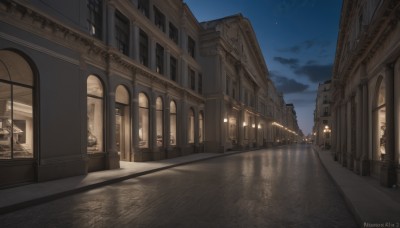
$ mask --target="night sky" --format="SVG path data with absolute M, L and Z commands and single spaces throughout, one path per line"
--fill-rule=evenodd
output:
M 257 36 L 258 41 L 263 53 L 271 78 L 274 82 L 277 89 L 283 92 L 286 103 L 294 103 L 299 125 L 305 135 L 311 133 L 313 124 L 313 114 L 315 107 L 316 91 L 319 84 L 331 78 L 338 31 L 341 6 L 341 0 L 213 0 L 184 0 L 188 5 L 199 22 L 216 19 L 235 14 L 241 13 L 250 20 Z

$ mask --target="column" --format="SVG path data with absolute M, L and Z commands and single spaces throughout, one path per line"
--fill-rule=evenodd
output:
M 362 138 L 361 141 L 361 147 L 362 151 L 361 160 L 361 167 L 360 174 L 364 176 L 366 175 L 370 175 L 370 162 L 371 158 L 369 156 L 369 142 L 370 144 L 369 135 L 369 122 L 368 117 L 369 119 L 368 100 L 368 81 L 365 77 L 362 82 L 362 128 L 360 129 Z
M 155 158 L 155 153 L 158 152 L 157 141 L 157 131 L 156 126 L 157 128 L 156 111 L 156 95 L 154 91 L 154 89 L 152 86 L 149 99 L 150 107 L 149 106 L 150 117 L 150 142 L 149 147 L 153 153 L 153 158 Z
M 150 69 L 154 70 L 155 72 L 156 68 L 156 42 L 153 38 L 149 37 L 149 53 L 150 51 L 149 56 L 149 65 Z
M 106 169 L 116 169 L 120 167 L 119 164 L 119 160 L 120 160 L 116 147 L 116 141 L 115 128 L 116 124 L 115 115 L 115 91 L 109 91 L 107 95 L 107 106 L 106 104 L 107 110 L 107 120 L 106 127 L 107 131 L 106 136 L 107 137 L 106 142 L 107 149 L 106 160 Z M 109 85 L 112 85 L 110 81 L 110 78 L 109 81 Z
M 164 108 L 164 138 L 162 139 L 166 140 L 164 142 L 165 152 L 166 150 L 165 158 L 168 158 L 168 153 L 171 149 L 170 142 L 170 104 L 171 100 L 170 96 L 167 93 L 163 96 L 165 97 Z
M 182 58 L 180 58 L 179 61 L 180 64 L 179 65 L 180 72 L 179 76 L 180 76 L 178 80 L 181 86 L 185 88 L 187 88 L 189 87 L 188 82 L 188 67 L 186 61 Z
M 167 49 L 165 49 L 164 64 L 164 75 L 169 79 L 171 79 L 170 70 L 170 51 Z
M 355 163 L 355 169 L 356 173 L 360 174 L 362 151 L 362 133 L 363 129 L 362 122 L 362 99 L 363 101 L 362 93 L 363 85 L 360 83 L 357 88 L 357 93 L 356 98 L 357 96 L 356 111 L 356 138 L 356 142 Z
M 108 4 L 107 7 L 107 44 L 111 47 L 116 47 L 115 40 L 115 30 L 115 8 L 112 4 Z
M 347 132 L 346 123 L 346 117 L 345 113 L 346 109 L 346 104 L 343 102 L 342 101 L 341 108 L 341 137 L 341 162 L 343 166 L 346 166 L 347 151 L 346 150 L 346 136 Z
M 393 66 L 386 66 L 385 73 L 385 81 L 384 81 L 386 88 L 385 94 L 386 104 L 386 143 L 385 147 L 386 153 L 381 169 L 381 174 L 380 181 L 381 185 L 388 187 L 392 187 L 396 182 L 396 170 L 394 160 L 395 156 L 394 155 L 394 99 L 394 73 Z
M 139 48 L 140 38 L 140 30 L 137 24 L 133 23 L 132 28 L 131 37 L 132 35 L 132 47 L 131 54 L 130 56 L 135 60 L 139 62 L 140 62 L 139 56 L 139 52 L 140 46 Z
M 132 120 L 132 134 L 133 152 L 132 157 L 134 161 L 143 161 L 142 156 L 142 154 L 139 147 L 139 127 L 138 129 L 139 117 L 138 94 L 137 81 L 136 83 L 136 79 L 132 84 L 133 89 L 132 90 L 131 100 L 132 100 L 131 106 Z
M 181 148 L 185 148 L 189 145 L 188 144 L 188 118 L 187 95 L 185 91 L 179 106 L 178 107 L 179 113 L 177 113 L 177 124 L 178 124 L 177 129 L 179 129 L 179 132 L 177 132 L 177 137 L 179 140 L 177 145 Z M 178 121 L 178 120 L 182 120 L 180 121 Z

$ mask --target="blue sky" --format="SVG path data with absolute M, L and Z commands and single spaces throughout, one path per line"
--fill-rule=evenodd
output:
M 278 89 L 284 93 L 286 103 L 294 103 L 299 125 L 305 134 L 311 133 L 313 124 L 313 114 L 315 107 L 316 92 L 318 84 L 330 79 L 335 52 L 341 6 L 341 0 L 184 0 L 188 5 L 199 22 L 215 19 L 238 13 L 242 13 L 246 17 L 250 19 L 266 62 L 271 78 Z

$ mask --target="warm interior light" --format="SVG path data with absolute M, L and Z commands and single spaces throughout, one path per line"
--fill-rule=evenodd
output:
M 258 129 L 261 129 L 261 125 L 259 123 L 258 125 Z
M 252 128 L 255 128 L 255 124 L 252 124 Z
M 247 124 L 246 122 L 243 122 L 243 125 L 244 127 L 248 125 Z
M 227 122 L 227 118 L 224 118 L 223 121 L 225 124 Z

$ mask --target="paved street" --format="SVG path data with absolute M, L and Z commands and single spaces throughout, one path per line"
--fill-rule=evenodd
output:
M 116 184 L 74 195 L 44 204 L 0 216 L 0 227 L 356 227 L 356 223 L 345 205 L 334 184 L 327 174 L 309 145 L 293 145 L 264 150 L 254 151 L 199 162 L 170 169 L 139 177 Z

